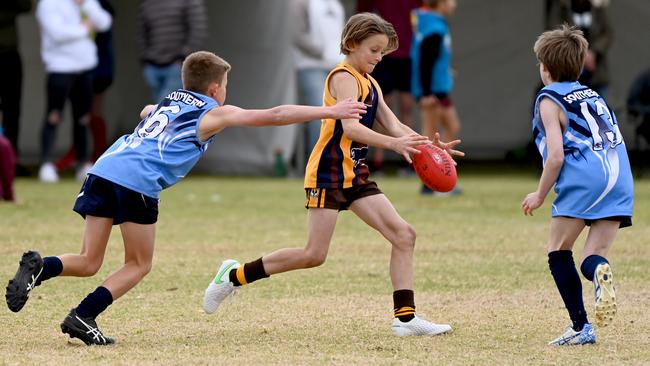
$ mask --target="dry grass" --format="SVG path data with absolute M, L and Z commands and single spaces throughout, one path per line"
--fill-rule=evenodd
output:
M 341 214 L 327 264 L 316 269 L 283 274 L 254 284 L 240 292 L 235 301 L 210 317 L 202 313 L 200 305 L 204 288 L 222 259 L 231 257 L 246 261 L 283 246 L 302 246 L 305 239 L 304 195 L 299 180 L 191 178 L 162 195 L 154 270 L 138 287 L 115 303 L 97 320 L 106 334 L 117 337 L 116 347 L 87 347 L 77 341 L 69 342 L 58 328 L 67 311 L 121 264 L 123 252 L 118 229 L 114 229 L 103 270 L 93 279 L 58 278 L 37 289 L 24 310 L 16 315 L 3 306 L 0 312 L 0 364 L 233 364 L 502 364 L 650 364 L 650 278 L 649 215 L 650 181 L 638 181 L 634 227 L 620 232 L 611 255 L 617 282 L 620 310 L 612 326 L 598 330 L 597 346 L 558 348 L 546 346 L 569 322 L 547 268 L 544 247 L 547 235 L 548 203 L 532 218 L 525 218 L 518 210 L 522 197 L 536 185 L 534 176 L 468 176 L 463 178 L 464 196 L 451 198 L 419 197 L 415 179 L 380 179 L 379 185 L 418 232 L 416 267 L 416 302 L 420 313 L 431 320 L 451 323 L 455 332 L 443 337 L 401 339 L 390 336 L 392 301 L 388 267 L 389 245 L 350 213 Z M 21 252 L 32 247 L 47 255 L 78 251 L 83 222 L 70 208 L 80 186 L 71 180 L 55 186 L 43 186 L 28 180 L 19 180 L 16 187 L 22 202 L 16 206 L 0 204 L 0 279 L 11 279 Z M 591 314 L 591 285 L 585 282 L 585 299 Z

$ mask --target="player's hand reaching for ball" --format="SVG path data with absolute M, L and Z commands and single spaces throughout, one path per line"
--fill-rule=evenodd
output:
M 366 112 L 367 107 L 364 103 L 356 101 L 352 98 L 348 98 L 338 102 L 333 106 L 329 107 L 332 114 L 330 118 L 337 119 L 361 119 Z
M 394 138 L 391 145 L 391 149 L 405 158 L 407 162 L 412 163 L 411 154 L 417 154 L 421 152 L 415 148 L 420 145 L 427 144 L 432 144 L 428 137 L 417 134 L 412 134 L 406 135 Z
M 455 156 L 461 157 L 465 156 L 465 153 L 459 150 L 454 149 L 455 146 L 459 144 L 462 141 L 458 139 L 448 142 L 444 142 L 440 140 L 440 135 L 436 132 L 433 139 L 432 144 L 446 151 L 452 158 Z M 454 165 L 457 165 L 455 161 L 454 160 Z
M 524 199 L 522 203 L 522 208 L 524 215 L 528 215 L 533 216 L 533 210 L 538 208 L 542 205 L 544 201 L 544 197 L 543 197 L 537 192 L 532 192 L 527 195 Z

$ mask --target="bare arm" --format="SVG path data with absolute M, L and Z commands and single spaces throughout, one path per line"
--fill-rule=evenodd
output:
M 415 147 L 429 142 L 428 138 L 417 134 L 409 135 L 401 135 L 398 137 L 394 137 L 378 133 L 353 119 L 341 119 L 342 125 L 345 134 L 349 139 L 372 146 L 390 149 L 403 156 L 410 164 L 411 160 L 410 155 L 420 153 Z M 346 72 L 338 72 L 332 76 L 330 84 L 331 91 L 333 96 L 338 99 L 345 98 L 352 98 L 356 100 L 360 97 L 356 79 L 350 74 Z
M 541 177 L 536 191 L 528 194 L 522 203 L 522 208 L 525 215 L 532 215 L 533 210 L 541 206 L 550 190 L 556 182 L 564 162 L 564 153 L 561 120 L 566 118 L 558 105 L 548 98 L 543 98 L 540 104 L 540 113 L 546 136 L 547 157 Z
M 143 119 L 149 115 L 149 113 L 158 105 L 146 105 L 142 110 L 140 113 L 140 118 Z
M 335 119 L 348 118 L 352 120 L 358 120 L 365 111 L 366 106 L 362 103 L 351 100 L 344 100 L 333 106 L 315 106 L 285 105 L 263 110 L 248 110 L 233 106 L 228 105 L 212 109 L 201 119 L 199 129 L 199 138 L 203 141 L 227 127 L 238 126 L 246 126 L 250 127 L 261 126 L 278 126 L 292 124 L 325 118 L 331 118 Z

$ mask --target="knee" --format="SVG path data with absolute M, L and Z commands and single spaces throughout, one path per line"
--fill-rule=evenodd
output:
M 136 262 L 134 264 L 137 269 L 137 272 L 140 278 L 143 278 L 151 271 L 152 267 L 152 261 L 148 260 L 150 261 L 146 261 Z
M 101 267 L 102 263 L 102 262 L 101 258 L 100 260 L 93 259 L 86 257 L 85 260 L 85 264 L 82 269 L 82 273 L 79 275 L 83 277 L 88 277 L 93 276 L 98 272 Z
M 303 262 L 304 268 L 311 268 L 319 266 L 325 263 L 327 255 L 327 253 L 322 253 L 306 250 L 303 258 Z
M 413 250 L 415 245 L 416 237 L 416 231 L 411 225 L 407 223 L 403 223 L 400 227 L 396 228 L 394 232 L 393 237 L 392 244 L 397 248 L 404 250 Z
M 54 111 L 50 111 L 47 116 L 47 123 L 51 125 L 58 125 L 61 121 L 61 115 L 58 110 L 52 110 Z
M 84 126 L 88 126 L 90 123 L 91 118 L 90 113 L 86 113 L 79 118 L 79 124 Z

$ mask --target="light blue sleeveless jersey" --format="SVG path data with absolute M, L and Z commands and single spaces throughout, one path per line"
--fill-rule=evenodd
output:
M 169 94 L 137 126 L 132 134 L 123 136 L 116 141 L 96 162 L 89 173 L 103 178 L 150 197 L 157 198 L 162 190 L 176 183 L 186 175 L 198 161 L 212 140 L 200 141 L 198 135 L 199 121 L 206 112 L 218 106 L 216 100 L 201 94 L 180 89 Z
M 416 97 L 421 97 L 423 93 L 423 89 L 420 78 L 420 50 L 422 41 L 433 34 L 439 34 L 442 39 L 439 52 L 439 56 L 434 64 L 431 76 L 432 78 L 430 88 L 432 93 L 442 93 L 449 94 L 453 87 L 453 79 L 451 71 L 451 37 L 447 22 L 443 16 L 426 8 L 420 8 L 412 11 L 411 16 L 413 27 L 413 37 L 411 49 L 411 57 L 412 71 L 411 76 L 412 94 Z
M 585 219 L 597 219 L 615 216 L 632 216 L 633 208 L 633 180 L 625 145 L 613 112 L 602 98 L 593 90 L 576 82 L 558 82 L 547 86 L 539 92 L 536 99 L 533 122 L 533 133 L 536 144 L 545 163 L 547 158 L 546 139 L 544 127 L 540 117 L 539 107 L 542 98 L 548 98 L 559 105 L 567 116 L 567 125 L 563 134 L 564 162 L 555 185 L 556 198 L 552 206 L 552 216 L 566 216 Z

